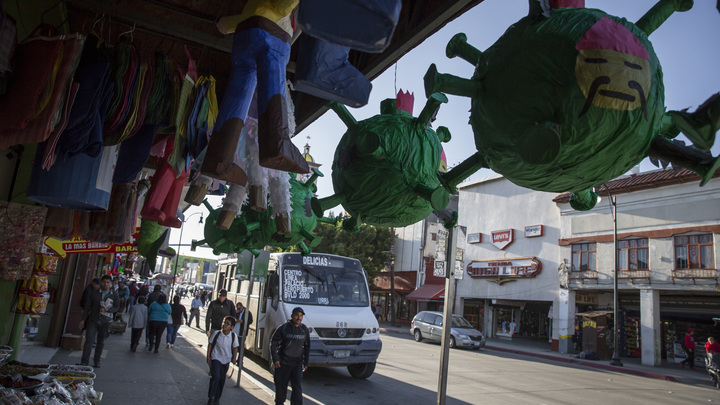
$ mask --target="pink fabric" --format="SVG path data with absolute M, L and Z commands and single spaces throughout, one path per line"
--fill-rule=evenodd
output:
M 550 0 L 550 5 L 552 9 L 559 8 L 569 7 L 580 8 L 585 8 L 585 1 L 583 0 Z
M 605 16 L 598 21 L 588 30 L 580 41 L 576 46 L 577 50 L 588 49 L 604 49 L 613 50 L 636 56 L 645 59 L 649 59 L 648 52 L 638 38 L 637 38 L 626 28 L 622 25 Z

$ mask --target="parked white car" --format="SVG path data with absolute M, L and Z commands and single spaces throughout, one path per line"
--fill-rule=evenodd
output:
M 438 342 L 442 342 L 443 324 L 443 315 L 441 312 L 429 311 L 420 311 L 413 319 L 410 327 L 410 331 L 416 341 L 419 342 L 425 339 Z M 458 315 L 453 315 L 450 342 L 450 347 L 462 347 L 475 349 L 479 349 L 485 346 L 486 341 L 482 333 L 473 327 L 468 320 Z

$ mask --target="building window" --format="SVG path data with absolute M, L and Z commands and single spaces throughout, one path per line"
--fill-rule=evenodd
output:
M 572 245 L 572 271 L 596 271 L 596 243 L 581 243 Z
M 618 241 L 618 260 L 619 270 L 648 270 L 648 238 L 643 238 L 641 239 L 631 239 Z
M 714 268 L 714 260 L 713 251 L 712 234 L 700 234 L 698 235 L 675 236 L 674 240 L 676 269 L 710 269 Z

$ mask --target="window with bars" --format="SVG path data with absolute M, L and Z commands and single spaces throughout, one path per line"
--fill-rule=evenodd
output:
M 619 270 L 623 271 L 644 270 L 648 270 L 648 238 L 641 238 L 639 239 L 628 239 L 618 241 L 618 262 Z
M 705 234 L 676 236 L 674 239 L 675 257 L 676 269 L 710 269 L 714 268 L 714 260 L 712 234 Z
M 584 243 L 572 244 L 572 264 L 571 271 L 577 272 L 578 271 L 597 271 L 596 262 L 596 257 L 597 253 L 596 248 L 596 243 L 592 242 L 593 243 Z

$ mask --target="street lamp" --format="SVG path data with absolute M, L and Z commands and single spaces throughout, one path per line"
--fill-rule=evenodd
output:
M 188 220 L 193 216 L 198 214 L 202 215 L 197 223 L 203 224 L 203 212 L 196 212 L 191 214 L 187 217 L 183 217 L 181 220 L 182 223 L 180 229 L 180 235 L 178 241 L 178 246 L 176 254 L 176 260 L 173 272 L 173 279 L 171 285 L 170 300 L 169 298 L 170 303 L 174 294 L 174 286 L 177 273 L 182 238 L 184 223 Z
M 605 188 L 609 197 L 609 202 L 611 206 L 614 226 L 614 242 L 613 246 L 614 252 L 614 270 L 613 293 L 614 297 L 613 304 L 613 310 L 614 318 L 613 325 L 614 329 L 613 334 L 613 356 L 610 364 L 614 366 L 624 366 L 620 358 L 618 349 L 620 328 L 619 324 L 618 307 L 619 302 L 618 291 L 618 259 L 617 226 L 617 206 L 616 197 L 612 195 L 606 183 Z

